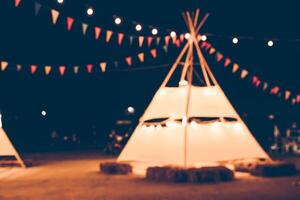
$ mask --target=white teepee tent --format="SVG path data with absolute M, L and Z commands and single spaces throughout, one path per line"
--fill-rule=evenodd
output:
M 0 112 L 0 157 L 3 156 L 14 156 L 21 167 L 26 167 L 23 161 L 14 147 L 7 135 L 2 127 L 2 116 Z
M 143 163 L 147 166 L 153 166 L 172 165 L 184 167 L 201 166 L 211 163 L 241 159 L 246 159 L 259 158 L 270 159 L 269 157 L 257 142 L 248 129 L 223 92 L 213 75 L 199 47 L 197 36 L 208 15 L 198 24 L 199 10 L 197 10 L 193 20 L 189 12 L 183 15 L 190 32 L 190 37 L 164 81 L 153 98 L 150 104 L 141 118 L 139 123 L 134 132 L 118 159 L 119 162 Z M 205 84 L 201 86 L 197 86 L 193 84 L 193 74 L 195 72 L 194 49 L 199 60 L 199 64 Z M 166 86 L 177 67 L 182 67 L 181 77 L 178 83 L 178 87 L 172 87 Z M 181 60 L 186 53 L 185 61 L 181 65 Z

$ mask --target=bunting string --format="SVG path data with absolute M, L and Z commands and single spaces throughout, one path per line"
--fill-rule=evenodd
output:
M 212 46 L 212 44 L 206 41 L 202 41 L 200 47 L 205 50 L 208 54 L 215 57 L 217 63 L 222 63 L 225 68 L 227 68 L 231 69 L 231 72 L 235 74 L 239 73 L 240 78 L 244 80 L 250 80 L 250 81 L 254 87 L 255 87 L 270 95 L 281 97 L 287 102 L 291 103 L 292 105 L 300 103 L 300 94 L 284 88 L 280 87 L 276 84 L 270 84 L 266 81 L 265 81 L 253 73 L 249 72 L 248 70 L 243 68 L 238 64 L 234 62 L 229 58 L 224 56 L 221 52 L 216 50 L 216 48 Z

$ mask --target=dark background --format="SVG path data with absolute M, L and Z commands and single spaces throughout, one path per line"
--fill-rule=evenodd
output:
M 99 41 L 94 41 L 92 33 L 88 31 L 87 36 L 82 36 L 80 25 L 76 20 L 82 21 L 118 32 L 123 32 L 137 36 L 134 27 L 135 20 L 144 26 L 142 35 L 150 35 L 151 30 L 148 25 L 159 28 L 159 35 L 167 34 L 171 29 L 181 33 L 186 31 L 181 12 L 188 10 L 193 11 L 197 8 L 201 8 L 202 14 L 209 11 L 210 17 L 201 32 L 216 34 L 207 38 L 217 49 L 249 71 L 257 75 L 270 84 L 276 84 L 295 93 L 299 92 L 299 63 L 300 42 L 295 41 L 300 37 L 299 24 L 300 14 L 296 1 L 242 1 L 226 0 L 181 1 L 177 0 L 169 1 L 102 1 L 92 0 L 88 1 L 66 0 L 62 6 L 54 0 L 37 1 L 43 5 L 60 10 L 61 15 L 56 26 L 52 25 L 49 10 L 42 7 L 38 16 L 34 16 L 34 0 L 23 0 L 19 8 L 14 8 L 12 0 L 0 0 L 0 59 L 4 59 L 14 64 L 22 63 L 24 71 L 18 72 L 11 70 L 0 72 L 0 108 L 3 114 L 4 127 L 18 149 L 25 151 L 40 151 L 48 148 L 50 141 L 50 134 L 54 129 L 61 136 L 77 133 L 81 140 L 81 147 L 95 147 L 93 140 L 99 145 L 104 144 L 108 133 L 113 126 L 116 119 L 125 117 L 124 110 L 130 105 L 136 108 L 134 120 L 138 119 L 161 83 L 169 68 L 137 71 L 109 71 L 114 66 L 108 66 L 108 72 L 104 74 L 97 72 L 90 74 L 82 72 L 76 75 L 70 72 L 75 64 L 85 65 L 89 63 L 97 64 L 101 61 L 120 60 L 118 69 L 129 69 L 123 61 L 125 56 L 134 55 L 142 51 L 149 51 L 147 47 L 139 48 L 136 45 L 132 47 L 125 43 L 120 48 L 116 43 L 116 38 L 109 44 L 104 43 L 104 34 Z M 207 56 L 210 65 L 225 92 L 237 110 L 244 118 L 256 137 L 265 145 L 272 134 L 272 124 L 278 123 L 282 132 L 292 121 L 299 121 L 299 105 L 292 106 L 281 98 L 271 96 L 252 85 L 249 80 L 242 80 L 209 56 Z M 145 67 L 163 64 L 172 64 L 179 50 L 171 46 L 167 55 L 158 47 L 158 60 L 148 59 L 144 64 L 134 64 L 133 68 Z M 58 66 L 63 64 L 68 66 L 66 74 L 62 78 L 56 71 L 45 77 L 41 68 L 34 75 L 30 75 L 29 64 Z M 66 31 L 65 16 L 72 16 L 76 19 L 72 32 Z M 254 39 L 240 40 L 239 45 L 233 45 L 230 36 L 250 36 Z M 113 24 L 113 15 L 122 17 L 123 23 L 120 27 Z M 86 15 L 88 4 L 95 9 L 95 13 L 91 18 Z M 270 49 L 265 42 L 271 38 L 278 38 L 282 40 L 274 40 L 274 46 Z M 44 108 L 47 112 L 47 117 L 42 117 L 41 112 Z M 275 120 L 267 119 L 270 114 L 275 114 Z

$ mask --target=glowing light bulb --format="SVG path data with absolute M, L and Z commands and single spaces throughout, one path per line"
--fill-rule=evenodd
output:
M 232 40 L 233 43 L 236 44 L 238 43 L 238 38 L 234 37 Z
M 192 128 L 193 127 L 197 127 L 197 122 L 193 121 L 191 123 Z
M 176 37 L 176 32 L 174 31 L 173 30 L 170 34 L 171 37 Z
M 183 116 L 182 121 L 182 125 L 185 126 L 186 126 L 187 122 L 187 117 L 185 116 Z
M 190 33 L 186 33 L 184 36 L 187 41 L 190 37 Z
M 138 31 L 138 32 L 142 30 L 142 26 L 139 24 L 138 23 L 135 27 L 136 31 Z
M 136 110 L 132 107 L 130 105 L 127 109 L 128 113 L 133 114 L 135 111 Z
M 146 125 L 142 125 L 142 130 L 146 130 L 147 128 L 147 126 Z
M 156 128 L 157 130 L 161 130 L 162 128 L 162 126 L 161 125 L 157 125 Z
M 44 110 L 41 111 L 42 116 L 46 116 L 47 114 L 48 113 Z
M 235 125 L 234 123 L 234 129 L 235 131 L 239 131 L 243 128 L 242 127 L 240 123 L 236 123 Z
M 155 35 L 157 35 L 158 34 L 158 30 L 155 28 L 152 29 L 152 34 Z
M 202 41 L 206 41 L 207 40 L 207 36 L 206 35 L 202 35 L 201 38 Z
M 58 0 L 56 1 L 60 4 L 64 3 L 64 0 Z
M 272 47 L 274 44 L 272 40 L 269 40 L 267 44 L 269 47 Z
M 114 22 L 116 22 L 114 23 L 118 25 L 121 24 L 122 21 L 121 18 L 117 17 L 118 18 L 115 18 Z
M 213 132 L 219 132 L 220 131 L 221 123 L 219 122 L 215 122 L 211 125 L 213 126 L 211 127 Z
M 92 8 L 88 8 L 87 11 L 87 15 L 91 16 L 92 14 L 93 16 L 94 10 Z
M 166 90 L 162 89 L 160 92 L 161 95 L 166 95 L 167 91 L 166 93 Z
M 179 82 L 179 86 L 185 86 L 189 83 L 185 80 L 182 80 Z

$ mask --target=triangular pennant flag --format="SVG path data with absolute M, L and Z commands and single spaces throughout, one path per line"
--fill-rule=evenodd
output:
M 211 44 L 207 42 L 206 46 L 205 47 L 206 52 L 207 51 L 213 46 Z
M 232 61 L 228 58 L 225 58 L 224 67 L 228 67 L 231 62 Z
M 126 57 L 125 59 L 127 64 L 130 66 L 132 65 L 132 57 Z
M 292 104 L 295 104 L 297 102 L 295 98 L 292 99 Z
M 152 49 L 151 51 L 150 49 L 150 53 L 154 59 L 155 58 L 157 57 L 157 50 L 156 49 Z
M 233 66 L 232 71 L 234 73 L 238 71 L 239 67 L 239 65 L 235 63 Z
M 270 94 L 278 94 L 280 90 L 281 89 L 277 86 L 276 86 L 272 88 L 270 92 Z
M 288 100 L 291 94 L 291 92 L 289 91 L 285 91 L 285 100 Z
M 15 0 L 15 7 L 18 7 L 20 4 L 21 0 Z
M 167 54 L 168 50 L 168 47 L 169 46 L 165 45 L 164 44 L 163 49 Z
M 200 46 L 202 48 L 207 48 L 205 47 L 209 44 L 205 41 L 203 41 Z
M 106 62 L 102 62 L 101 64 L 100 62 L 100 67 L 102 72 L 106 72 L 107 63 Z
M 300 95 L 298 94 L 296 98 L 297 103 L 299 103 L 300 101 Z
M 34 74 L 36 72 L 37 68 L 37 66 L 35 65 L 31 65 L 30 68 L 31 74 Z
M 106 43 L 110 42 L 110 40 L 112 36 L 113 32 L 109 30 L 107 30 L 106 33 Z
M 41 4 L 37 2 L 35 2 L 35 15 L 38 15 L 41 8 Z
M 144 37 L 143 36 L 139 36 L 138 41 L 139 39 L 139 47 L 142 47 L 144 41 Z
M 75 74 L 78 74 L 79 70 L 79 66 L 74 66 L 73 69 Z
M 175 44 L 177 39 L 177 37 L 175 36 L 170 38 L 172 38 L 172 43 Z
M 98 40 L 101 32 L 101 28 L 97 27 L 95 27 L 95 39 Z
M 184 34 L 181 34 L 180 37 L 180 41 L 183 42 L 185 38 L 184 39 Z
M 158 37 L 156 39 L 156 44 L 159 45 L 161 40 L 161 39 L 162 38 Z
M 140 53 L 139 52 L 138 57 L 140 61 L 140 62 L 144 62 L 144 53 Z
M 17 71 L 21 71 L 22 67 L 22 65 L 18 64 L 16 65 Z
M 119 61 L 114 61 L 114 67 L 117 68 L 118 68 L 119 63 L 117 62 Z
M 5 71 L 6 70 L 8 66 L 8 62 L 6 61 L 1 61 L 1 71 Z
M 176 43 L 177 48 L 181 48 L 180 47 L 181 44 L 179 39 L 177 39 L 175 45 Z
M 261 82 L 259 79 L 255 84 L 256 87 L 260 87 L 259 86 Z
M 133 43 L 134 36 L 133 38 L 133 36 L 129 36 L 129 44 L 132 45 Z
M 62 66 L 64 65 L 60 66 L 59 67 L 59 72 L 61 76 L 63 76 L 65 72 L 66 68 L 66 66 Z
M 253 76 L 252 79 L 252 83 L 255 84 L 256 84 L 258 80 L 259 80 L 257 76 Z
M 67 17 L 67 28 L 70 32 L 71 31 L 74 21 L 74 19 L 70 17 Z
M 153 39 L 154 38 L 150 36 L 150 38 L 149 36 L 147 42 L 148 40 L 148 46 L 150 47 L 152 43 Z
M 216 54 L 216 58 L 217 62 L 220 62 L 222 60 L 223 56 L 220 52 L 217 52 Z
M 87 71 L 88 73 L 92 73 L 93 65 L 91 64 L 89 64 L 85 67 L 87 67 Z
M 241 72 L 241 78 L 243 79 L 248 75 L 248 71 L 243 69 Z
M 48 75 L 50 74 L 52 67 L 48 65 L 46 65 L 44 71 L 45 69 L 45 74 Z
M 56 10 L 55 9 L 51 9 L 52 23 L 55 25 L 56 24 L 60 13 Z
M 268 83 L 266 82 L 264 82 L 263 89 L 264 91 L 267 90 L 268 86 Z
M 165 45 L 167 45 L 168 46 L 170 38 L 170 36 L 165 36 Z
M 124 34 L 122 33 L 118 33 L 118 44 L 121 45 L 124 37 Z
M 209 53 L 210 55 L 214 53 L 215 53 L 216 49 L 214 48 L 210 48 Z
M 82 23 L 82 29 L 83 35 L 87 35 L 86 34 L 88 28 L 88 24 L 84 23 Z

